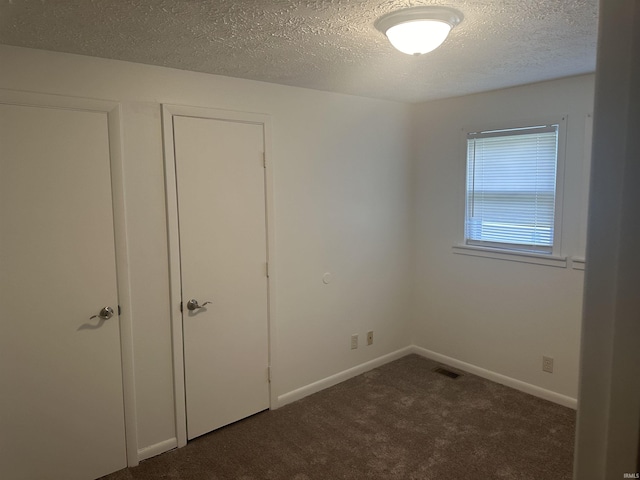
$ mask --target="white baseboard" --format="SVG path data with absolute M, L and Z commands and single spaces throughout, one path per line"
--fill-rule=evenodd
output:
M 166 452 L 175 448 L 177 448 L 177 438 L 171 438 L 164 441 L 146 447 L 138 450 L 138 460 L 141 461 Z
M 271 405 L 272 410 L 278 408 L 330 387 L 383 365 L 413 353 L 435 361 L 535 396 L 573 409 L 577 409 L 577 400 L 573 398 L 497 373 L 415 345 L 411 345 L 374 359 L 312 383 L 277 397 L 277 405 Z M 176 448 L 179 444 L 176 437 L 158 443 L 138 450 L 138 461 L 144 460 Z
M 497 373 L 415 345 L 411 345 L 325 378 L 277 397 L 277 405 L 272 407 L 272 409 L 278 408 L 330 387 L 361 374 L 407 355 L 413 353 L 470 373 L 489 380 L 573 409 L 577 409 L 577 400 L 573 398 Z
M 366 372 L 385 364 L 393 361 L 412 353 L 412 346 L 408 346 L 351 368 L 279 396 L 278 395 L 276 408 L 278 408 L 330 387 Z
M 411 353 L 415 353 L 424 357 L 473 374 L 492 381 L 524 392 L 544 399 L 573 409 L 577 409 L 577 399 L 557 393 L 525 382 L 491 371 L 482 368 L 414 345 L 411 348 Z

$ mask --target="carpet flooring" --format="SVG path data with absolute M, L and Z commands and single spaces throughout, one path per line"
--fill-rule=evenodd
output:
M 438 364 L 416 355 L 410 355 L 274 411 L 266 411 L 191 441 L 187 446 L 144 461 L 137 467 L 125 469 L 102 478 L 106 480 L 150 480 L 160 479 L 183 480 L 332 480 L 336 479 L 483 480 L 571 480 L 575 421 L 575 411 L 466 373 L 455 379 L 433 372 Z

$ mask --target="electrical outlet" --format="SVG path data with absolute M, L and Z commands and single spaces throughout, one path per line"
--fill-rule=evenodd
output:
M 351 337 L 351 349 L 357 349 L 358 347 L 358 336 L 357 334 L 353 334 Z
M 373 343 L 373 331 L 369 331 L 367 334 L 367 345 L 372 345 Z
M 542 369 L 544 372 L 553 373 L 553 367 L 554 359 L 551 357 L 543 356 L 543 360 Z

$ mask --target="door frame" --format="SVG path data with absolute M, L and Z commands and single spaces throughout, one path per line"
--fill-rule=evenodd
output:
M 124 164 L 123 166 L 121 104 L 113 101 L 39 93 L 16 90 L 0 89 L 0 104 L 29 106 L 105 113 L 107 117 L 113 214 L 117 291 L 120 310 L 119 318 L 120 332 L 120 350 L 122 377 L 126 456 L 128 466 L 138 466 L 136 405 L 135 394 L 133 342 L 129 267 L 128 256 L 124 182 Z
M 273 188 L 273 169 L 271 151 L 271 119 L 269 115 L 200 107 L 162 104 L 162 122 L 164 154 L 165 183 L 170 286 L 170 312 L 172 331 L 175 413 L 177 444 L 179 448 L 187 444 L 186 402 L 184 360 L 183 318 L 180 309 L 182 298 L 179 230 L 178 217 L 178 200 L 176 178 L 176 165 L 173 126 L 173 116 L 181 116 L 237 122 L 261 125 L 263 129 L 265 167 L 265 215 L 267 236 L 266 240 L 268 269 L 267 282 L 267 308 L 269 369 L 270 373 L 269 396 L 270 409 L 276 404 L 273 369 L 276 338 L 275 322 L 276 308 L 275 289 L 276 277 Z

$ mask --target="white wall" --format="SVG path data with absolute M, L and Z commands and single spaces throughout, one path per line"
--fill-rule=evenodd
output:
M 584 146 L 585 116 L 592 111 L 593 76 L 584 76 L 412 106 L 395 103 L 102 59 L 0 46 L 0 88 L 115 100 L 122 103 L 123 115 L 126 204 L 131 276 L 139 450 L 175 437 L 168 293 L 168 274 L 160 103 L 168 103 L 272 114 L 276 250 L 276 337 L 273 341 L 273 390 L 280 396 L 413 343 L 429 350 L 569 397 L 576 398 L 583 272 L 570 268 L 558 268 L 452 254 L 451 246 L 461 240 L 465 163 L 462 127 L 568 114 L 567 148 L 562 238 L 563 254 L 584 256 Z M 541 372 L 541 355 L 555 357 L 555 374 Z M 366 330 L 375 329 L 375 346 L 363 347 Z M 349 350 L 350 334 L 360 333 L 361 348 Z M 330 270 L 334 282 L 324 286 L 321 276 Z
M 172 103 L 270 114 L 273 120 L 273 158 L 275 211 L 277 310 L 272 387 L 278 396 L 408 345 L 410 222 L 410 191 L 409 106 L 395 103 L 95 58 L 0 46 L 0 88 L 121 101 L 123 116 L 126 205 L 131 277 L 139 450 L 175 437 L 168 293 L 168 271 L 160 103 Z M 370 348 L 363 345 L 365 332 L 374 329 L 376 342 Z M 350 334 L 360 333 L 361 348 L 350 351 Z M 334 282 L 323 285 L 322 275 L 330 270 Z
M 454 254 L 451 246 L 461 241 L 464 215 L 465 141 L 461 128 L 503 125 L 508 128 L 513 121 L 568 114 L 562 238 L 563 254 L 584 257 L 584 197 L 585 117 L 592 112 L 594 82 L 592 74 L 526 86 L 421 104 L 414 108 L 413 138 L 416 160 L 414 180 L 416 220 L 415 229 L 415 313 L 412 327 L 414 344 L 432 351 L 517 380 L 576 399 L 577 391 L 583 272 L 572 268 L 560 268 Z M 541 367 L 543 354 L 555 358 L 554 374 L 543 373 Z

